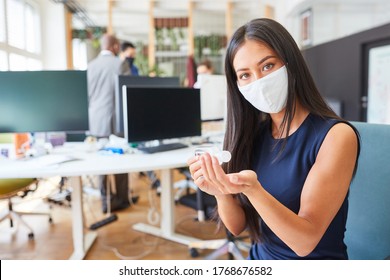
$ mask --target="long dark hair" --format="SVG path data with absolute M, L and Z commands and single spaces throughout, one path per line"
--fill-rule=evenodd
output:
M 237 86 L 237 76 L 233 66 L 233 61 L 237 51 L 247 39 L 264 43 L 274 51 L 287 68 L 288 76 L 288 96 L 285 115 L 281 126 L 281 132 L 285 131 L 288 135 L 291 123 L 295 113 L 295 106 L 297 101 L 311 113 L 319 116 L 340 119 L 322 98 L 317 88 L 299 49 L 293 38 L 283 26 L 274 20 L 263 18 L 252 20 L 239 28 L 233 35 L 227 48 L 225 63 L 225 70 L 227 82 L 227 113 L 226 130 L 224 142 L 224 150 L 230 151 L 232 155 L 231 161 L 223 166 L 226 173 L 238 172 L 247 169 L 252 169 L 254 142 L 263 121 L 270 121 L 270 115 L 259 111 L 244 99 Z M 253 240 L 258 241 L 262 240 L 261 236 L 259 215 L 244 195 L 240 194 L 235 196 L 240 202 L 245 212 L 248 229 Z

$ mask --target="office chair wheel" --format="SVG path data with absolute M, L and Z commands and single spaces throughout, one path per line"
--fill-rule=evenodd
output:
M 33 240 L 34 238 L 34 234 L 32 232 L 28 234 L 28 236 L 29 240 Z
M 199 253 L 197 249 L 195 248 L 191 248 L 189 249 L 190 255 L 191 257 L 195 258 L 199 256 Z

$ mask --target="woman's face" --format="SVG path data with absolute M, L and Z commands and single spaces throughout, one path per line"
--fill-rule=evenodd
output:
M 243 86 L 263 77 L 282 67 L 284 64 L 274 51 L 265 44 L 254 40 L 246 40 L 242 46 L 238 50 L 233 60 L 233 66 L 236 73 L 239 86 Z

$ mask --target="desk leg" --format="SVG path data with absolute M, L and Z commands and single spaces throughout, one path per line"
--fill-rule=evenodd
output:
M 166 169 L 161 171 L 161 182 L 162 186 L 161 193 L 161 209 L 162 217 L 160 226 L 163 233 L 167 236 L 171 236 L 174 232 L 175 222 L 174 224 L 175 218 L 174 206 L 173 199 L 173 187 L 172 173 L 170 169 Z
M 161 219 L 160 228 L 146 224 L 140 223 L 133 225 L 133 229 L 150 234 L 157 236 L 176 242 L 183 244 L 188 245 L 192 242 L 201 241 L 195 238 L 175 233 L 175 218 L 174 199 L 172 177 L 172 171 L 169 169 L 162 169 L 161 172 L 161 187 L 162 185 L 161 194 Z
M 83 211 L 82 188 L 81 177 L 70 177 L 70 182 L 72 189 L 71 199 L 72 219 L 73 243 L 74 251 L 70 258 L 74 260 L 79 260 L 84 258 L 87 252 L 92 245 L 97 236 L 96 232 L 88 232 L 84 235 L 84 216 Z

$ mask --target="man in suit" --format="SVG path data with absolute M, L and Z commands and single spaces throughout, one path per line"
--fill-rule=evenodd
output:
M 107 138 L 114 132 L 115 108 L 115 79 L 118 74 L 130 74 L 130 69 L 122 64 L 121 58 L 117 57 L 119 50 L 119 42 L 117 38 L 110 34 L 104 34 L 101 38 L 101 51 L 99 55 L 88 64 L 87 73 L 89 104 L 89 122 L 90 134 L 98 138 Z M 116 193 L 111 195 L 111 211 L 123 209 L 130 206 L 128 195 L 128 174 L 117 174 L 115 177 Z M 104 213 L 107 212 L 107 199 L 106 192 L 107 176 L 98 176 L 98 183 L 102 197 L 102 209 Z

